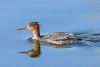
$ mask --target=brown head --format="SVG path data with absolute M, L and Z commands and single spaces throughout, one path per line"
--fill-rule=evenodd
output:
M 39 29 L 40 26 L 39 26 L 38 22 L 30 22 L 27 26 L 27 27 L 20 28 L 17 30 L 32 30 Z
M 31 30 L 33 33 L 34 38 L 37 40 L 40 36 L 40 27 L 38 23 L 39 22 L 31 22 L 25 27 L 17 29 L 20 30 Z

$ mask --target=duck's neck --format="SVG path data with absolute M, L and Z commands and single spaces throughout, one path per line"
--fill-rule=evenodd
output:
M 33 35 L 35 40 L 38 40 L 40 37 L 40 30 L 41 29 L 37 28 L 36 29 L 32 31 Z

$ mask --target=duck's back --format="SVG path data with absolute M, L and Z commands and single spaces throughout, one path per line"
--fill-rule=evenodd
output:
M 47 39 L 53 40 L 56 41 L 65 40 L 69 38 L 73 38 L 74 36 L 74 34 L 67 32 L 52 32 L 54 33 L 50 33 L 48 34 L 43 36 L 42 38 Z
M 76 38 L 74 34 L 66 32 L 53 32 L 55 33 L 50 33 L 46 35 L 44 35 L 44 36 L 40 38 L 40 41 L 44 43 L 57 44 L 68 44 L 74 42 Z

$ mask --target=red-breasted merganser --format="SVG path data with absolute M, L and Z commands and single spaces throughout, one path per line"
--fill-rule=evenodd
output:
M 65 44 L 69 44 L 74 42 L 78 40 L 81 40 L 81 38 L 74 35 L 74 34 L 67 32 L 56 32 L 50 33 L 46 35 L 40 36 L 40 24 L 39 26 L 38 22 L 31 22 L 26 26 L 28 27 L 21 28 L 17 30 L 31 30 L 33 34 L 32 40 L 33 39 L 34 40 L 37 40 L 43 43 L 56 44 L 61 44 L 59 45 Z

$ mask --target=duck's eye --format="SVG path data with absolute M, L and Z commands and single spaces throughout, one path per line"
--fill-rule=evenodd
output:
M 31 25 L 28 25 L 28 27 L 31 27 Z

